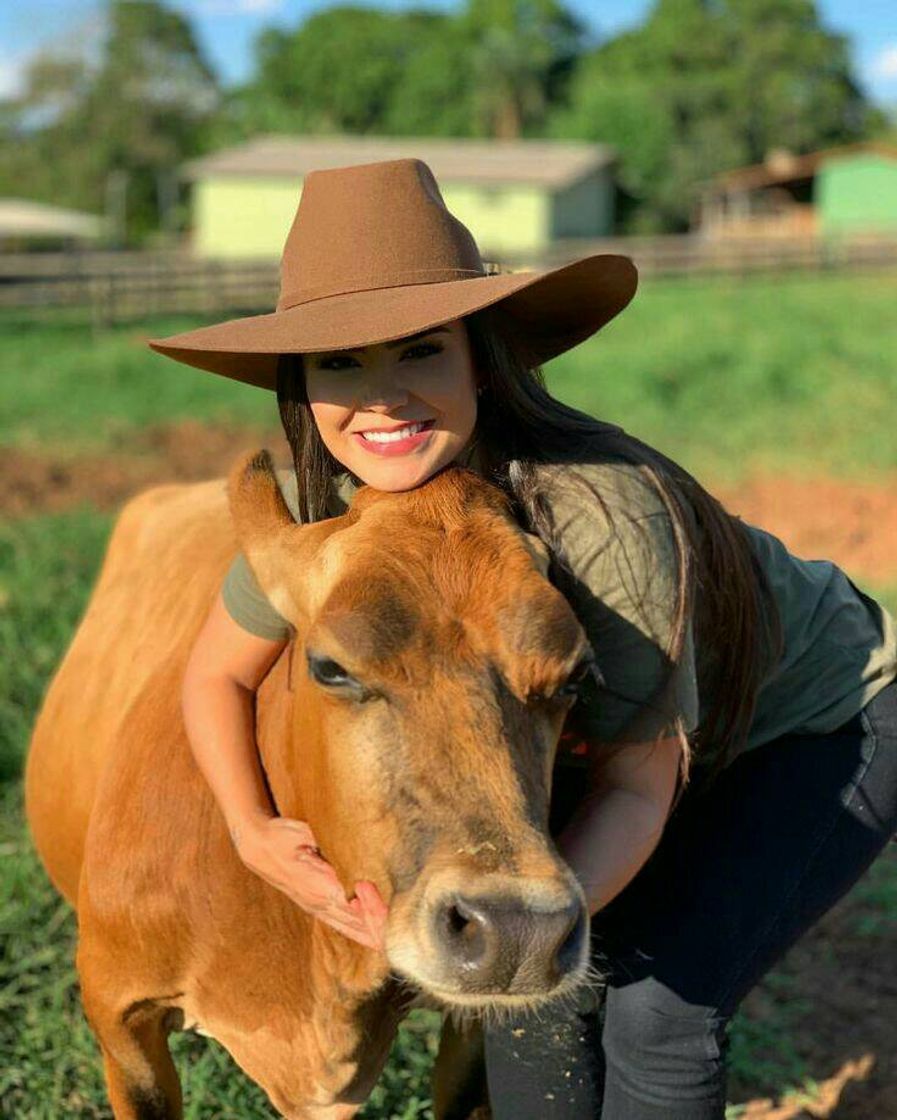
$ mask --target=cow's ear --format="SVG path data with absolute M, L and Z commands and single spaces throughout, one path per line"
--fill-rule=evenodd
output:
M 330 537 L 355 520 L 352 516 L 331 517 L 304 526 L 295 522 L 278 486 L 270 456 L 266 450 L 241 458 L 232 468 L 228 482 L 230 508 L 238 543 L 261 589 L 278 612 L 296 626 L 307 616 L 329 582 L 317 580 L 314 564 L 320 550 Z
M 256 551 L 258 547 L 270 544 L 282 531 L 293 527 L 295 523 L 277 483 L 270 454 L 266 449 L 240 457 L 232 468 L 228 480 L 229 503 L 236 534 L 241 547 L 245 553 Z

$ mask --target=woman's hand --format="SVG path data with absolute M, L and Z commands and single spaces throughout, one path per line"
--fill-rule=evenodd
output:
M 271 885 L 280 890 L 303 910 L 356 942 L 376 950 L 383 950 L 388 909 L 375 885 L 367 881 L 356 882 L 354 898 L 348 899 L 333 868 L 320 854 L 313 832 L 306 822 L 274 816 L 239 826 L 232 831 L 237 850 L 245 865 Z

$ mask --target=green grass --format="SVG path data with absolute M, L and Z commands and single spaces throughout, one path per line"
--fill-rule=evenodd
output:
M 595 337 L 547 365 L 549 383 L 558 396 L 594 414 L 618 423 L 710 479 L 731 479 L 755 468 L 834 473 L 862 478 L 897 467 L 897 442 L 893 435 L 893 405 L 897 382 L 897 274 L 873 274 L 645 281 L 632 306 Z M 275 426 L 278 422 L 272 394 L 180 365 L 147 349 L 145 339 L 198 325 L 198 319 L 170 319 L 98 332 L 76 324 L 4 328 L 0 345 L 0 444 L 110 445 L 136 426 L 188 417 Z
M 200 372 L 156 354 L 146 346 L 147 337 L 158 337 L 199 325 L 196 319 L 170 319 L 94 332 L 85 324 L 6 325 L 0 336 L 0 445 L 37 446 L 48 445 L 72 451 L 120 445 L 129 433 L 144 426 L 188 418 L 273 427 L 279 423 L 274 395 L 253 387 Z
M 861 276 L 791 277 L 647 282 L 632 306 L 595 338 L 549 365 L 551 386 L 557 395 L 590 413 L 613 420 L 709 479 L 735 479 L 756 468 L 863 478 L 897 468 L 897 441 L 894 437 L 894 395 L 897 390 L 897 275 Z

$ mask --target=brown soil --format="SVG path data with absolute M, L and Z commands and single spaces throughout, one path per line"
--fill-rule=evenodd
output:
M 0 515 L 16 517 L 63 511 L 83 504 L 102 509 L 115 508 L 135 492 L 157 483 L 177 481 L 194 481 L 223 476 L 238 454 L 245 450 L 268 447 L 279 461 L 287 462 L 288 454 L 282 434 L 228 426 L 209 426 L 188 420 L 174 424 L 149 427 L 124 439 L 110 452 L 70 455 L 61 450 L 50 453 L 0 446 Z
M 786 983 L 759 985 L 747 998 L 741 1009 L 756 1024 L 775 1022 L 783 1014 L 790 1017 L 789 1006 L 803 1008 L 794 1017 L 789 1039 L 817 1087 L 807 1097 L 774 1099 L 758 1096 L 765 1086 L 732 1080 L 728 1099 L 749 1104 L 741 1120 L 807 1120 L 811 1117 L 833 1120 L 897 1120 L 897 974 L 894 967 L 897 945 L 897 925 L 893 917 L 863 898 L 861 891 L 849 894 L 795 946 L 776 970 Z M 897 845 L 891 843 L 878 860 L 887 863 L 892 883 L 897 872 Z M 759 1057 L 775 1061 L 774 1048 Z
M 858 580 L 880 585 L 897 584 L 897 476 L 889 481 L 872 484 L 851 483 L 830 479 L 799 479 L 777 477 L 756 477 L 737 486 L 715 487 L 714 492 L 731 512 L 781 538 L 793 553 L 808 559 L 831 559 Z
M 758 1096 L 772 1087 L 756 1082 L 731 1084 L 730 1099 L 748 1103 L 742 1120 L 897 1120 L 897 981 L 894 969 L 897 930 L 879 925 L 870 933 L 857 931 L 867 905 L 851 894 L 794 948 L 780 968 L 789 979 L 787 999 L 777 986 L 760 985 L 748 998 L 743 1009 L 756 1023 L 775 1022 L 788 1002 L 805 1005 L 790 1038 L 818 1087 L 810 1097 L 778 1100 Z M 106 509 L 115 507 L 136 491 L 158 482 L 196 480 L 223 475 L 240 450 L 268 446 L 282 464 L 288 461 L 281 434 L 185 422 L 147 429 L 110 452 L 76 456 L 0 447 L 0 516 L 18 517 L 65 510 L 83 504 Z M 897 481 L 864 485 L 831 479 L 760 478 L 714 490 L 730 511 L 778 535 L 798 556 L 833 559 L 859 581 L 876 586 L 897 585 Z M 882 858 L 897 866 L 897 846 L 892 845 Z

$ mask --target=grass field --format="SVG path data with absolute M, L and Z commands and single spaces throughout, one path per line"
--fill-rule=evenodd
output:
M 587 411 L 621 423 L 704 477 L 733 479 L 757 468 L 864 480 L 892 476 L 897 464 L 894 430 L 897 276 L 829 277 L 647 283 L 631 309 L 595 339 L 546 367 L 555 393 Z M 18 776 L 36 706 L 84 605 L 113 517 L 88 503 L 65 512 L 0 521 L 0 855 L 0 1115 L 38 1120 L 110 1116 L 103 1096 L 97 1051 L 80 1011 L 73 967 L 74 917 L 51 889 L 30 848 L 21 818 Z M 189 417 L 271 429 L 278 421 L 270 395 L 176 365 L 148 351 L 143 340 L 194 325 L 195 320 L 168 320 L 96 334 L 74 325 L 29 332 L 8 322 L 0 339 L 0 449 L 16 447 L 74 457 L 88 450 L 121 450 L 146 426 Z M 773 1093 L 804 1084 L 814 1072 L 791 1040 L 802 1011 L 774 994 L 789 978 L 779 970 L 768 981 L 775 1016 L 740 1015 L 732 1028 L 732 1067 L 737 1083 Z M 184 1078 L 190 1120 L 273 1117 L 261 1093 L 236 1071 L 219 1046 L 187 1035 L 176 1038 L 175 1051 Z M 427 1079 L 436 1038 L 434 1017 L 417 1014 L 403 1031 L 395 1056 L 363 1115 L 381 1120 L 430 1116 Z M 856 892 L 865 925 L 855 935 L 874 939 L 897 918 L 897 862 L 883 859 Z M 892 587 L 880 589 L 897 606 L 897 556 Z
M 894 355 L 897 351 L 897 273 L 860 276 L 729 278 L 645 282 L 632 305 L 595 338 L 546 365 L 549 382 L 558 396 L 593 414 L 617 422 L 694 469 L 716 479 L 732 477 L 758 465 L 865 478 L 897 466 L 893 435 Z M 150 351 L 144 341 L 195 325 L 195 320 L 167 320 L 95 334 L 78 325 L 29 329 L 6 324 L 0 343 L 0 445 L 63 444 L 71 450 L 121 443 L 123 435 L 146 424 L 187 417 L 276 426 L 277 415 L 270 394 L 181 366 Z

